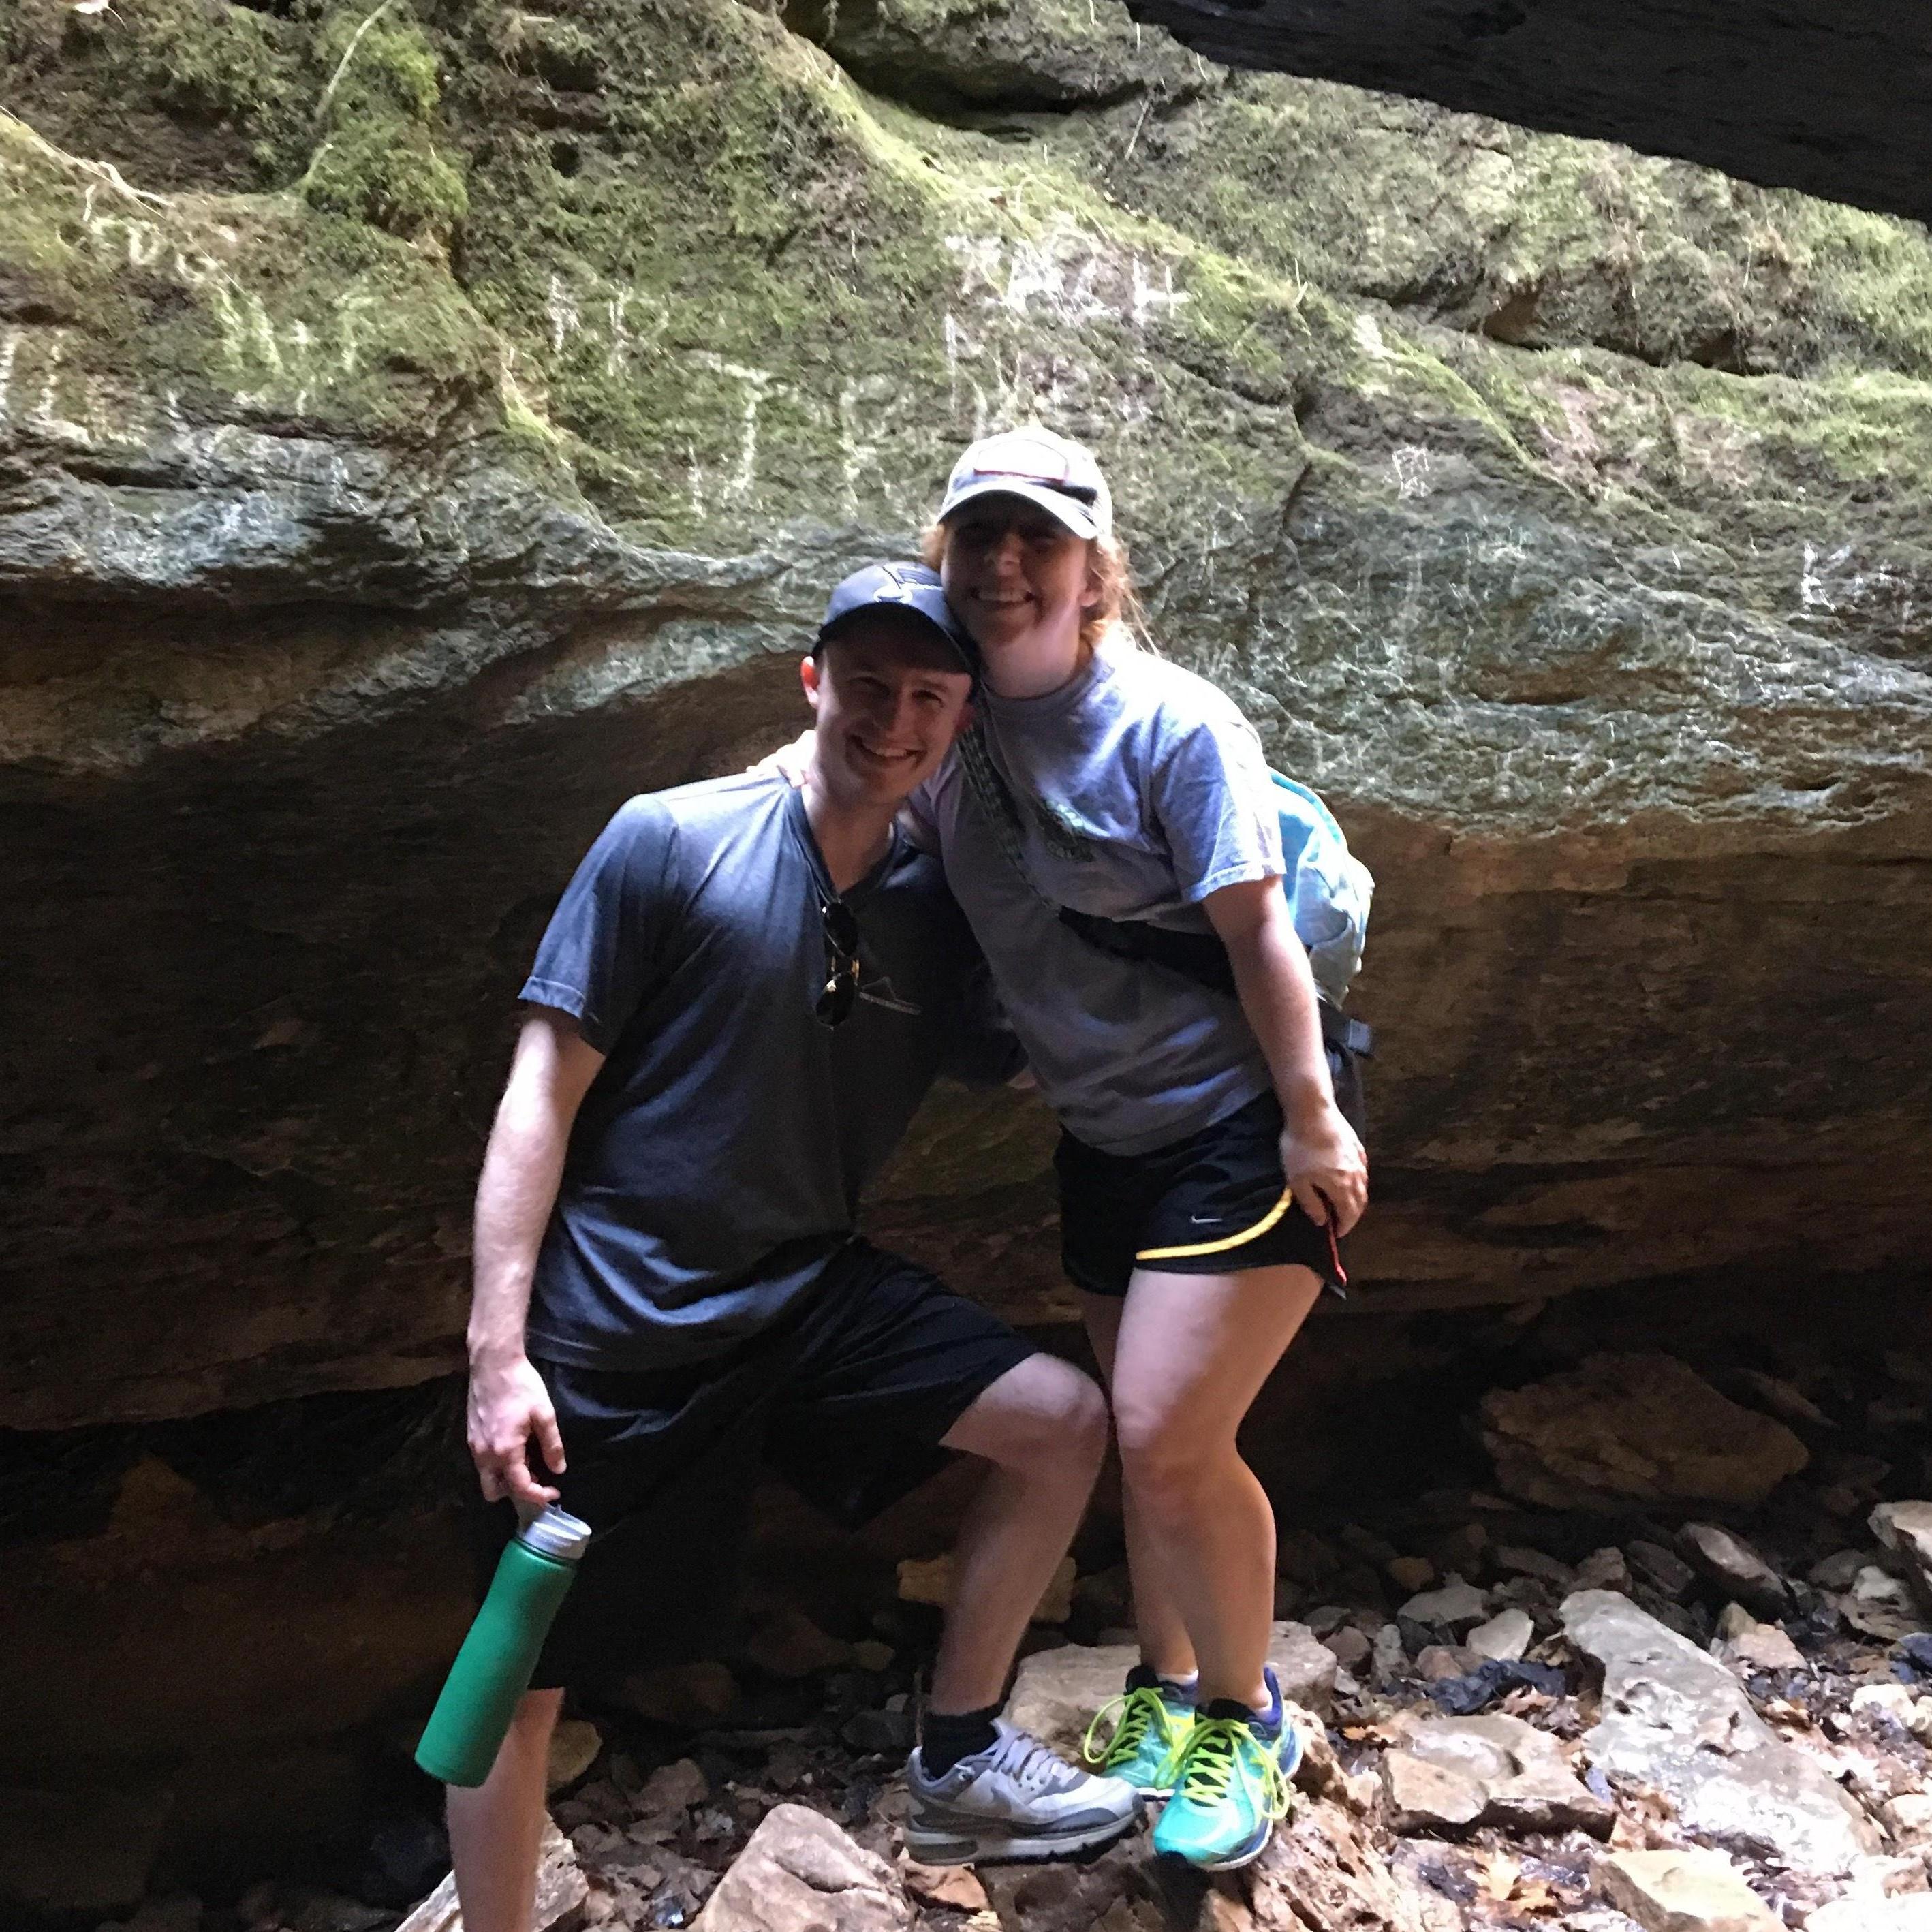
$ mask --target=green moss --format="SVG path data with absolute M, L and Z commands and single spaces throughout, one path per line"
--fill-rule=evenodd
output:
M 467 212 L 467 194 L 463 175 L 413 130 L 399 137 L 394 129 L 351 130 L 329 136 L 319 148 L 302 186 L 307 200 L 320 210 L 351 216 L 399 235 L 446 236 Z
M 454 411 L 526 470 L 570 468 L 604 511 L 645 541 L 750 551 L 784 524 L 818 527 L 829 543 L 905 538 L 929 508 L 947 450 L 987 424 L 1046 416 L 1094 440 L 1119 481 L 1124 522 L 1173 556 L 1190 553 L 1189 518 L 1268 531 L 1303 478 L 1328 502 L 1405 516 L 1419 465 L 1564 518 L 1613 508 L 1626 528 L 1749 544 L 1784 488 L 1923 495 L 1924 389 L 1932 251 L 1905 226 L 1744 188 L 1697 171 L 1305 82 L 1212 76 L 1166 46 L 1136 97 L 1075 112 L 937 118 L 869 92 L 777 19 L 732 0 L 576 0 L 566 20 L 492 1 L 303 0 L 308 10 L 258 29 L 283 66 L 237 88 L 226 112 L 297 125 L 291 196 L 128 211 L 221 272 L 145 307 L 129 292 L 128 234 L 85 231 L 70 178 L 0 237 L 98 329 L 100 356 L 216 406 L 288 411 L 406 439 L 440 435 Z M 867 19 L 1032 58 L 1075 16 L 1124 60 L 1135 30 L 1112 0 L 901 0 L 848 14 L 841 37 Z M 232 31 L 202 0 L 154 0 L 175 44 Z M 196 62 L 182 53 L 168 86 L 190 91 Z
M 1057 158 L 1102 180 L 1112 194 L 1249 262 L 1534 348 L 1600 346 L 1659 365 L 1689 360 L 1742 373 L 1808 374 L 1848 361 L 1932 374 L 1932 258 L 1915 225 L 1732 181 L 1708 170 L 1320 83 L 1249 76 L 1141 120 L 1070 126 L 1056 138 Z
M 468 209 L 463 170 L 437 142 L 441 100 L 438 58 L 424 33 L 398 0 L 380 6 L 338 9 L 328 16 L 317 46 L 330 76 L 321 98 L 320 142 L 300 185 L 306 200 L 319 209 L 362 220 L 400 236 L 446 240 Z
M 184 116 L 266 127 L 275 124 L 297 91 L 292 48 L 286 28 L 272 17 L 224 0 L 160 0 L 138 9 L 141 70 L 156 100 L 166 110 Z

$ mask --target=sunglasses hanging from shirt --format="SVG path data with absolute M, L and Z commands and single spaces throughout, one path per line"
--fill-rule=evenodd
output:
M 814 1018 L 827 1028 L 836 1028 L 849 1016 L 858 995 L 861 970 L 859 926 L 855 914 L 842 899 L 821 899 L 821 925 L 824 948 L 824 982 L 814 1006 Z

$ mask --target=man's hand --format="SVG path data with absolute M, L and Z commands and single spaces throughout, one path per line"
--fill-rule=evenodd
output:
M 1280 1136 L 1280 1153 L 1284 1176 L 1296 1202 L 1318 1226 L 1331 1225 L 1337 1238 L 1346 1235 L 1360 1219 L 1367 1202 L 1368 1176 L 1366 1150 L 1348 1122 L 1332 1100 L 1308 1117 L 1288 1124 Z
M 536 1508 L 558 1501 L 559 1490 L 537 1483 L 529 1466 L 529 1444 L 533 1438 L 544 1462 L 553 1473 L 561 1474 L 566 1468 L 563 1447 L 553 1403 L 538 1373 L 526 1356 L 494 1364 L 472 1362 L 467 1406 L 467 1440 L 485 1500 L 494 1502 L 507 1496 L 512 1502 Z

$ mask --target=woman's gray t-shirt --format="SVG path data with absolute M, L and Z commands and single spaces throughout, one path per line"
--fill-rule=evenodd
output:
M 1016 805 L 1020 852 L 1036 892 L 1019 875 L 956 752 L 911 801 L 915 827 L 938 845 L 950 886 L 990 963 L 1001 1000 L 1046 1096 L 1070 1134 L 1108 1152 L 1135 1154 L 1182 1138 L 1232 1113 L 1270 1085 L 1268 1068 L 1236 1000 L 1149 962 L 1112 957 L 1058 921 L 1056 907 L 1204 934 L 1212 931 L 1199 902 L 1220 887 L 1283 874 L 1283 854 L 1268 767 L 1257 736 L 1231 700 L 1201 676 L 1144 652 L 1104 644 L 1070 683 L 1042 697 L 1016 700 L 983 692 L 976 701 L 986 749 Z

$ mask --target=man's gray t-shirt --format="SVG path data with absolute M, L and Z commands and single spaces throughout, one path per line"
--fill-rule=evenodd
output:
M 992 1022 L 984 964 L 934 860 L 899 835 L 880 866 L 843 896 L 860 928 L 861 992 L 845 1022 L 830 1029 L 814 1018 L 827 964 L 820 909 L 832 892 L 800 794 L 780 777 L 748 775 L 633 799 L 617 812 L 578 868 L 554 913 L 520 998 L 568 1012 L 606 1059 L 578 1110 L 558 1199 L 539 1255 L 526 1334 L 532 1356 L 587 1368 L 647 1368 L 706 1358 L 775 1320 L 808 1289 L 827 1258 L 850 1238 L 860 1196 L 898 1142 L 937 1072 L 1004 1078 L 1022 1064 L 1010 1034 Z
M 947 879 L 991 964 L 1000 998 L 1045 1096 L 1070 1133 L 1108 1152 L 1133 1154 L 1179 1139 L 1232 1114 L 1270 1085 L 1269 1070 L 1237 1000 L 1148 962 L 1112 957 L 1058 921 L 1057 907 L 1197 933 L 1212 932 L 1199 902 L 1223 886 L 1282 875 L 1280 823 L 1258 738 L 1230 699 L 1196 674 L 1145 652 L 1105 644 L 1070 683 L 1042 697 L 1018 700 L 983 692 L 976 700 L 987 749 L 1016 806 L 1022 855 L 1036 893 L 1019 877 L 956 754 L 914 796 L 910 815 L 942 855 Z

